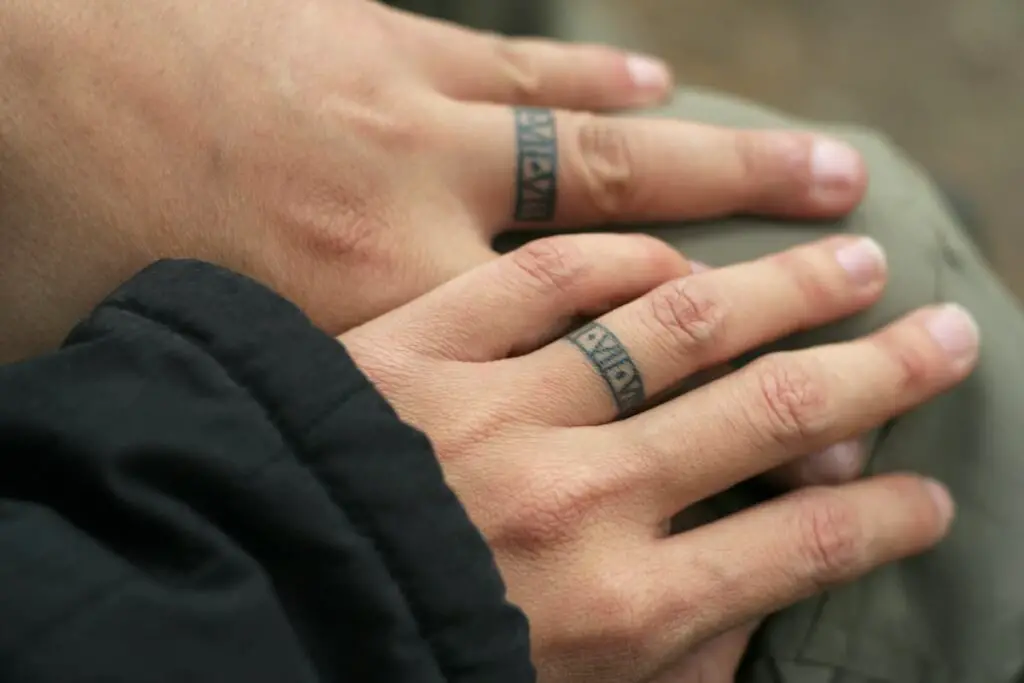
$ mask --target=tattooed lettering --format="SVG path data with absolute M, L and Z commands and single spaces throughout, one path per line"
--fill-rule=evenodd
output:
M 641 406 L 646 399 L 643 381 L 638 368 L 621 342 L 612 331 L 599 323 L 592 322 L 570 334 L 567 339 L 582 351 L 606 383 L 613 396 L 620 414 L 629 412 Z
M 524 222 L 541 222 L 553 220 L 555 214 L 557 195 L 557 170 L 558 161 L 556 120 L 552 110 L 529 108 L 515 108 L 517 154 L 517 172 L 515 206 L 515 219 Z

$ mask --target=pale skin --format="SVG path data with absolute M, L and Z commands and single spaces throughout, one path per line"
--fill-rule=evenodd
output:
M 839 486 L 808 488 L 678 535 L 666 535 L 667 520 L 707 497 L 825 446 L 850 439 L 950 388 L 967 376 L 976 360 L 978 337 L 971 318 L 954 305 L 920 310 L 871 336 L 840 345 L 773 354 L 669 401 L 622 420 L 612 393 L 581 348 L 565 339 L 545 343 L 574 315 L 598 316 L 597 323 L 617 336 L 640 372 L 650 396 L 771 340 L 851 314 L 873 303 L 883 290 L 887 270 L 874 243 L 842 236 L 742 265 L 689 275 L 689 264 L 665 245 L 637 236 L 589 235 L 549 238 L 467 273 L 418 300 L 339 337 L 400 415 L 429 434 L 449 481 L 493 547 L 511 595 L 531 618 L 534 658 L 543 681 L 722 683 L 730 682 L 754 625 L 768 613 L 884 564 L 925 550 L 945 536 L 954 506 L 942 485 L 908 474 L 881 476 Z

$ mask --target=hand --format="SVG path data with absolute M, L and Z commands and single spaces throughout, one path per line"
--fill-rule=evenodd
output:
M 662 673 L 666 680 L 728 681 L 754 621 L 775 610 L 885 563 L 925 550 L 945 535 L 954 510 L 943 486 L 911 475 L 885 475 L 839 486 L 803 490 L 669 538 L 665 520 L 731 485 L 867 431 L 965 379 L 977 357 L 977 335 L 971 321 L 958 307 L 923 309 L 869 337 L 844 344 L 770 354 L 676 399 L 636 412 L 696 371 L 711 368 L 789 333 L 852 314 L 877 300 L 885 282 L 884 262 L 876 245 L 860 238 L 838 237 L 746 264 L 690 275 L 683 259 L 654 240 L 635 236 L 587 235 L 542 240 L 473 271 L 339 338 L 402 416 L 430 436 L 448 480 L 492 546 L 511 595 L 531 618 L 535 661 L 544 681 L 641 681 Z M 530 353 L 572 319 L 629 301 L 565 337 Z
M 843 214 L 856 204 L 864 190 L 864 169 L 853 151 L 807 134 L 738 132 L 672 121 L 632 120 L 568 112 L 647 105 L 669 95 L 671 80 L 662 65 L 608 48 L 498 38 L 396 11 L 366 0 L 177 0 L 78 2 L 72 12 L 59 0 L 10 0 L 0 10 L 0 191 L 0 223 L 6 241 L 0 251 L 0 309 L 8 313 L 4 344 L 24 353 L 57 343 L 72 323 L 126 276 L 159 257 L 195 257 L 255 276 L 298 303 L 320 325 L 335 334 L 412 298 L 493 256 L 489 242 L 507 227 L 587 225 L 608 220 L 648 220 L 710 216 L 740 211 L 811 217 Z

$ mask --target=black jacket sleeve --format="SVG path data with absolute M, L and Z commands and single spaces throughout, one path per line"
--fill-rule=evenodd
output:
M 7 683 L 149 682 L 252 683 L 465 681 L 494 683 L 532 681 L 526 620 L 508 601 L 490 552 L 445 483 L 426 437 L 402 423 L 354 365 L 341 345 L 312 326 L 297 309 L 253 281 L 203 263 L 170 260 L 154 265 L 120 289 L 71 334 L 62 351 L 0 370 L 0 681 Z

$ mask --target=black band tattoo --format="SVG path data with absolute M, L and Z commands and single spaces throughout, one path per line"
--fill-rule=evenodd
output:
M 599 323 L 592 322 L 568 335 L 567 339 L 582 351 L 606 383 L 612 394 L 620 414 L 627 413 L 643 405 L 646 398 L 642 376 L 637 366 L 622 343 L 613 332 Z
M 558 164 L 556 120 L 552 110 L 531 108 L 515 108 L 517 163 L 516 190 L 514 216 L 517 221 L 528 222 L 544 222 L 554 219 L 557 197 L 557 176 Z

